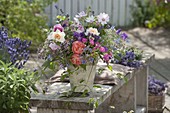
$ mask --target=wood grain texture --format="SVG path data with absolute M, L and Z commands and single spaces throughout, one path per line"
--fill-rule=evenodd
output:
M 37 111 L 37 113 L 94 113 L 93 109 L 92 111 L 91 111 L 87 110 L 89 111 L 77 110 L 72 110 L 60 109 L 56 109 L 42 108 L 38 108 Z
M 135 89 L 136 91 L 135 86 L 135 75 L 131 80 L 127 81 L 129 82 L 127 83 L 121 87 L 114 93 L 108 98 L 96 109 L 95 113 L 123 113 L 123 111 L 127 111 L 134 110 L 135 112 L 136 108 L 136 98 Z

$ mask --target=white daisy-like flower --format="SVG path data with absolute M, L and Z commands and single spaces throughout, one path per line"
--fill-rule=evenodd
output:
M 107 24 L 108 21 L 109 23 L 109 18 L 108 14 L 103 13 L 99 13 L 101 14 L 97 16 L 98 20 L 98 22 L 102 24 L 103 25 Z
M 98 36 L 100 34 L 96 28 L 93 28 L 91 27 L 87 29 L 85 35 L 87 36 L 89 34 L 97 35 Z
M 57 42 L 62 42 L 62 44 L 65 40 L 64 36 L 65 38 L 65 33 L 60 31 L 60 30 L 57 29 L 56 32 L 52 32 L 49 34 L 47 39 L 50 40 L 55 40 Z
M 95 19 L 93 15 L 89 16 L 86 20 L 86 22 L 87 22 L 91 23 L 95 21 Z
M 50 43 L 49 47 L 54 51 L 58 49 L 60 47 L 54 43 Z

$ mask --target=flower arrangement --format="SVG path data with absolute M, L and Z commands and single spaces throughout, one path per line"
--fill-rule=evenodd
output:
M 165 91 L 168 86 L 163 82 L 159 80 L 158 80 L 155 78 L 151 76 L 149 76 L 148 82 L 148 86 L 149 94 L 152 95 L 157 95 L 162 96 L 165 92 Z
M 51 29 L 45 42 L 40 52 L 40 55 L 42 55 L 46 58 L 46 62 L 44 64 L 45 67 L 56 69 L 55 65 L 56 66 L 60 67 L 58 68 L 63 68 L 68 67 L 71 65 L 75 67 L 80 67 L 84 68 L 89 64 L 93 64 L 100 58 L 106 63 L 110 69 L 109 64 L 110 61 L 113 57 L 113 52 L 116 48 L 124 46 L 124 43 L 126 43 L 128 36 L 120 30 L 116 30 L 114 27 L 109 24 L 109 18 L 108 14 L 104 13 L 100 13 L 99 15 L 95 16 L 93 10 L 92 12 L 89 8 L 86 12 L 82 11 L 75 16 L 73 21 L 71 20 L 70 19 L 68 15 L 65 16 L 61 15 L 57 16 L 56 26 L 55 24 L 53 28 L 54 29 Z M 119 44 L 118 42 L 119 39 Z
M 17 38 L 11 38 L 9 37 L 9 33 L 7 29 L 4 28 L 6 27 L 2 27 L 1 29 L 0 27 L 0 60 L 1 60 L 6 63 L 13 63 L 11 64 L 16 66 L 15 67 L 19 68 L 23 68 L 24 64 L 26 63 L 29 58 L 29 51 L 28 49 L 31 44 L 32 43 L 25 40 L 23 42 L 21 39 Z

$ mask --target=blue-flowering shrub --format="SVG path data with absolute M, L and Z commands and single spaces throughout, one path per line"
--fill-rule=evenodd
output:
M 168 86 L 163 82 L 154 78 L 155 77 L 149 76 L 148 82 L 148 86 L 149 94 L 152 95 L 163 95 L 165 90 Z
M 23 42 L 21 39 L 17 38 L 13 38 L 9 37 L 9 33 L 8 30 L 3 27 L 1 28 L 0 29 L 0 60 L 1 60 L 6 63 L 10 63 L 10 62 L 18 68 L 22 68 L 29 58 L 29 52 L 28 48 L 31 44 L 32 43 L 25 40 Z

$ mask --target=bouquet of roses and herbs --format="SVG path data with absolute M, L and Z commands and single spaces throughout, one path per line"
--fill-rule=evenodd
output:
M 44 45 L 43 46 L 40 52 L 40 54 L 47 60 L 44 64 L 45 68 L 49 68 L 53 69 L 60 68 L 64 68 L 70 66 L 68 65 L 72 65 L 76 67 L 80 66 L 83 67 L 89 64 L 93 64 L 94 63 L 100 58 L 109 66 L 110 59 L 114 58 L 113 57 L 113 53 L 114 49 L 118 47 L 123 46 L 126 41 L 127 37 L 127 35 L 119 30 L 115 30 L 115 28 L 109 24 L 109 18 L 108 14 L 102 13 L 96 16 L 94 14 L 91 10 L 87 10 L 87 12 L 81 12 L 75 16 L 73 21 L 71 20 L 70 19 L 68 15 L 64 16 L 61 15 L 57 16 L 57 23 L 49 33 Z M 116 42 L 119 41 L 119 43 Z

